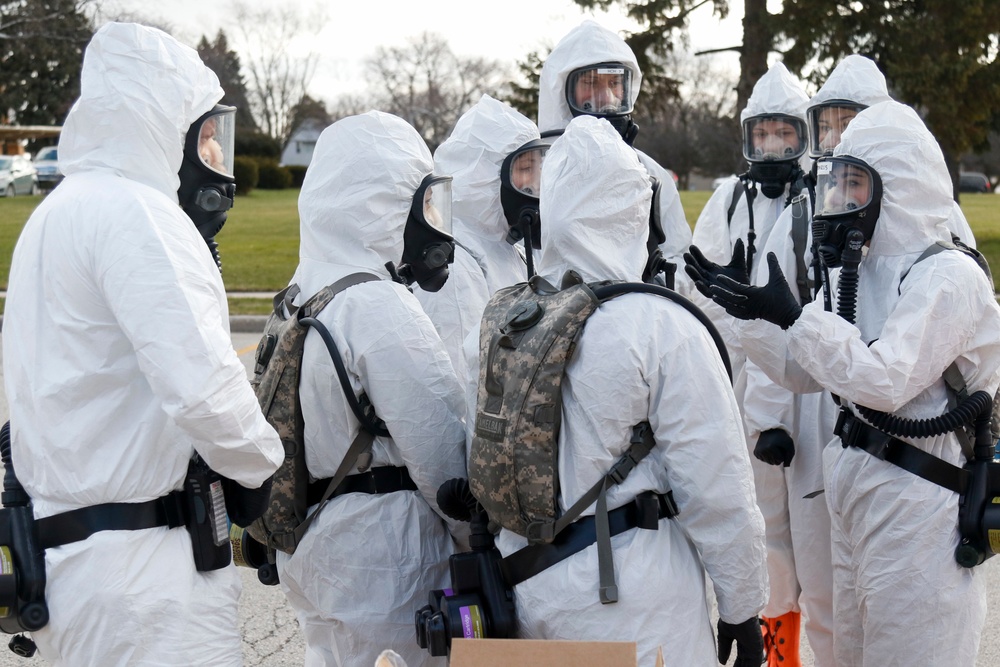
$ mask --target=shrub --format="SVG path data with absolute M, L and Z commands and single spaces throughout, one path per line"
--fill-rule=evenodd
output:
M 292 177 L 292 187 L 301 189 L 307 168 L 308 167 L 299 165 L 289 165 L 284 168 L 288 169 Z
M 236 190 L 237 194 L 247 194 L 258 185 L 259 177 L 259 171 L 257 162 L 254 158 L 238 156 L 234 158 L 234 175 L 236 182 Z
M 279 190 L 291 187 L 292 183 L 292 175 L 288 168 L 279 166 L 276 160 L 262 158 L 257 160 L 259 172 L 258 188 L 267 189 Z
M 234 149 L 235 154 L 240 156 L 267 157 L 278 159 L 281 153 L 281 144 L 276 140 L 262 133 L 247 133 L 237 132 Z

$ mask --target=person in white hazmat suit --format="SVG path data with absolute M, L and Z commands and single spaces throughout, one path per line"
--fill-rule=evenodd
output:
M 758 614 L 767 600 L 767 578 L 763 520 L 754 501 L 752 477 L 738 409 L 726 371 L 707 329 L 678 304 L 647 294 L 626 294 L 602 304 L 588 319 L 563 379 L 559 461 L 560 508 L 565 511 L 606 472 L 628 447 L 633 424 L 649 420 L 657 445 L 622 483 L 608 489 L 608 510 L 630 503 L 640 492 L 673 490 L 680 514 L 659 521 L 657 530 L 632 529 L 611 539 L 619 600 L 602 606 L 597 592 L 598 558 L 595 544 L 551 567 L 515 587 L 521 638 L 636 641 L 640 665 L 652 665 L 661 646 L 667 659 L 707 667 L 718 663 L 706 594 L 705 571 L 711 578 L 719 604 L 722 653 L 728 657 L 733 637 L 738 637 L 738 665 L 759 665 L 762 647 Z M 648 174 L 611 125 L 600 119 L 581 117 L 573 120 L 548 152 L 542 167 L 541 195 L 542 235 L 539 275 L 556 285 L 571 268 L 586 281 L 613 280 L 639 282 L 644 265 L 651 194 Z M 526 538 L 502 529 L 496 543 L 505 556 L 527 545 Z M 472 378 L 478 378 L 478 328 L 465 344 Z M 594 515 L 593 505 L 582 516 Z
M 796 392 L 828 391 L 838 395 L 846 410 L 845 424 L 863 424 L 856 418 L 861 406 L 913 419 L 931 417 L 946 412 L 950 393 L 941 375 L 954 362 L 971 392 L 982 389 L 992 396 L 1000 382 L 1000 310 L 984 272 L 960 251 L 944 251 L 915 263 L 928 247 L 951 238 L 947 224 L 952 214 L 951 182 L 940 148 L 913 109 L 889 100 L 861 111 L 847 129 L 832 156 L 819 160 L 816 217 L 826 228 L 819 246 L 830 275 L 839 314 L 826 311 L 821 298 L 800 307 L 786 285 L 776 256 L 768 256 L 768 282 L 762 287 L 749 287 L 723 277 L 710 280 L 719 303 L 739 318 L 763 318 L 744 323 L 739 331 L 748 356 L 774 381 Z M 825 492 L 832 519 L 834 598 L 834 663 L 841 666 L 923 664 L 974 665 L 986 608 L 980 572 L 956 565 L 958 494 L 861 450 L 852 429 L 838 431 L 823 452 Z M 955 433 L 903 441 L 948 463 L 961 466 L 965 458 Z M 851 228 L 867 241 L 856 254 L 844 249 Z M 866 435 L 870 428 L 858 426 L 857 434 Z M 857 281 L 849 280 L 856 265 Z
M 452 196 L 453 234 L 456 244 L 454 261 L 449 270 L 449 279 L 438 292 L 427 292 L 416 287 L 413 292 L 444 341 L 459 378 L 465 379 L 464 339 L 480 320 L 487 301 L 497 289 L 528 280 L 525 261 L 518 247 L 507 242 L 508 226 L 500 200 L 500 169 L 506 156 L 521 145 L 538 138 L 537 128 L 530 120 L 509 106 L 484 94 L 458 121 L 449 138 L 434 153 L 435 170 L 439 173 L 452 176 Z
M 216 76 L 191 49 L 156 29 L 112 22 L 98 30 L 84 52 L 80 96 L 67 117 L 59 142 L 60 167 L 66 180 L 35 209 L 18 240 L 12 262 L 3 331 L 4 374 L 11 415 L 13 460 L 19 479 L 33 500 L 35 519 L 106 503 L 147 503 L 182 488 L 191 457 L 197 452 L 214 470 L 248 488 L 260 487 L 284 458 L 279 438 L 263 417 L 229 337 L 227 304 L 222 279 L 204 239 L 177 203 L 184 134 L 224 95 Z M 196 572 L 189 532 L 162 525 L 139 530 L 99 530 L 86 539 L 46 550 L 48 625 L 33 634 L 42 657 L 51 665 L 241 665 L 242 659 L 237 614 L 240 580 L 234 567 Z
M 538 128 L 543 136 L 563 130 L 575 116 L 591 115 L 609 120 L 618 130 L 628 145 L 632 145 L 638 129 L 630 118 L 641 87 L 642 75 L 633 51 L 619 35 L 591 20 L 585 20 L 560 40 L 545 60 L 539 79 Z M 640 150 L 636 149 L 641 165 L 660 183 L 659 210 L 660 223 L 666 238 L 660 248 L 665 260 L 675 265 L 675 289 L 686 296 L 691 292 L 691 282 L 681 269 L 683 256 L 691 241 L 691 230 L 687 222 L 673 178 L 661 165 Z
M 806 613 L 805 631 L 819 666 L 833 665 L 832 565 L 827 556 L 830 550 L 822 473 L 822 450 L 830 438 L 838 413 L 830 392 L 793 393 L 773 382 L 751 361 L 746 364 L 746 386 L 743 410 L 750 440 L 758 439 L 761 433 L 776 433 L 773 443 L 778 464 L 790 459 L 789 467 L 775 468 L 768 484 L 758 486 L 758 500 L 768 523 L 771 596 L 765 615 L 801 607 Z M 833 151 L 852 119 L 865 108 L 890 99 L 884 77 L 871 59 L 852 54 L 841 61 L 809 103 L 810 157 L 814 159 Z M 813 268 L 812 217 L 812 198 L 797 202 L 783 212 L 759 257 L 774 253 L 783 272 L 792 286 L 802 286 L 792 290 L 802 305 L 812 299 L 808 294 L 822 290 L 822 282 Z M 948 223 L 949 229 L 974 248 L 975 241 L 960 209 L 955 205 Z M 766 268 L 755 275 L 754 282 L 764 284 L 768 278 Z M 783 441 L 780 433 L 791 436 Z
M 819 665 L 832 665 L 832 575 L 830 570 L 829 517 L 824 497 L 802 498 L 822 487 L 821 444 L 794 457 L 783 455 L 798 425 L 791 416 L 798 400 L 795 394 L 781 387 L 749 387 L 752 364 L 747 365 L 737 334 L 736 321 L 707 296 L 695 291 L 691 297 L 712 319 L 726 340 L 734 370 L 736 396 L 745 415 L 747 402 L 766 409 L 747 429 L 757 497 L 768 531 L 769 602 L 763 613 L 769 665 L 799 666 L 800 606 L 806 607 L 806 631 Z M 749 177 L 757 190 L 752 211 L 756 249 L 766 248 L 776 221 L 794 198 L 805 191 L 804 175 L 798 163 L 807 149 L 806 110 L 808 98 L 799 83 L 779 61 L 757 82 L 741 115 L 744 137 L 744 155 L 750 162 Z M 734 176 L 716 189 L 700 215 L 693 234 L 693 244 L 703 256 L 721 265 L 732 261 L 736 242 L 742 240 L 738 253 L 748 249 L 749 215 L 744 183 Z M 794 535 L 801 546 L 800 558 L 794 558 L 789 512 L 790 501 L 795 504 Z M 751 277 L 758 275 L 764 253 L 757 252 L 750 271 Z M 766 401 L 756 398 L 756 391 L 766 391 Z M 795 488 L 796 500 L 789 501 L 789 488 Z M 815 416 L 804 414 L 805 423 L 815 422 Z M 761 429 L 758 420 L 773 420 Z
M 437 513 L 436 494 L 441 482 L 465 474 L 464 396 L 440 337 L 414 297 L 404 286 L 392 280 L 385 265 L 404 256 L 404 228 L 415 223 L 410 206 L 423 198 L 434 164 L 425 143 L 413 128 L 396 116 L 374 111 L 340 120 L 322 131 L 299 198 L 301 229 L 300 262 L 291 281 L 301 288 L 298 302 L 352 273 L 363 272 L 379 279 L 348 287 L 317 315 L 333 336 L 357 392 L 365 391 L 392 436 L 375 438 L 370 469 L 362 474 L 354 470 L 344 481 L 357 492 L 338 493 L 325 505 L 292 556 L 279 552 L 277 563 L 282 588 L 296 612 L 307 644 L 305 665 L 368 667 L 386 647 L 397 651 L 411 667 L 445 663 L 420 650 L 414 639 L 414 611 L 426 601 L 427 591 L 448 585 L 448 557 L 455 551 L 449 529 Z M 310 330 L 305 342 L 300 383 L 307 465 L 313 478 L 332 477 L 360 427 L 343 394 L 331 357 L 320 336 Z M 402 473 L 410 482 L 395 490 L 361 485 L 385 471 Z

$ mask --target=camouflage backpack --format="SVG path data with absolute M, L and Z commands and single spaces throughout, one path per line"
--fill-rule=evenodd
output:
M 603 301 L 630 291 L 650 292 L 672 299 L 700 317 L 722 346 L 721 339 L 697 307 L 665 287 L 635 283 L 584 283 L 571 271 L 563 281 L 564 289 L 558 290 L 540 277 L 497 291 L 485 308 L 480 331 L 480 365 L 474 430 L 469 460 L 469 486 L 493 522 L 528 539 L 530 544 L 548 544 L 596 500 L 595 524 L 599 557 L 602 603 L 617 600 L 607 524 L 606 494 L 608 487 L 622 482 L 655 445 L 649 423 L 635 424 L 629 449 L 618 459 L 609 472 L 562 514 L 559 509 L 558 448 L 562 401 L 561 388 L 566 366 L 573 354 L 586 321 Z
M 264 415 L 277 432 L 284 446 L 285 458 L 273 478 L 269 504 L 263 515 L 246 527 L 248 534 L 271 550 L 293 553 L 318 511 L 307 518 L 307 492 L 311 479 L 306 465 L 299 383 L 304 343 L 309 327 L 315 328 L 329 350 L 346 396 L 362 427 L 324 493 L 321 502 L 325 502 L 350 469 L 370 447 L 375 435 L 387 435 L 363 393 L 360 399 L 355 397 L 338 350 L 328 330 L 316 319 L 316 315 L 341 291 L 357 284 L 379 279 L 372 275 L 359 273 L 350 275 L 316 293 L 300 307 L 293 306 L 292 300 L 299 292 L 298 285 L 291 285 L 274 296 L 274 310 L 268 320 L 256 354 L 256 364 L 252 384 Z

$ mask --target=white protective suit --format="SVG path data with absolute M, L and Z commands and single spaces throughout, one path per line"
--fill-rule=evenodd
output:
M 520 248 L 505 241 L 509 227 L 500 202 L 500 173 L 503 160 L 515 149 L 539 136 L 535 124 L 509 106 L 484 94 L 481 99 L 459 119 L 449 138 L 439 146 L 434 156 L 436 174 L 453 176 L 452 195 L 453 235 L 456 243 L 455 261 L 450 268 L 448 280 L 438 292 L 430 293 L 415 287 L 414 293 L 440 334 L 459 377 L 464 382 L 465 375 L 464 340 L 471 329 L 478 324 L 489 298 L 498 289 L 527 280 L 526 264 Z
M 773 470 L 767 483 L 758 485 L 758 501 L 768 523 L 769 569 L 771 576 L 771 597 L 765 615 L 801 608 L 805 615 L 805 629 L 819 666 L 834 664 L 832 652 L 832 564 L 822 555 L 829 552 L 828 512 L 822 494 L 805 498 L 824 488 L 822 473 L 822 450 L 829 441 L 837 418 L 837 409 L 828 391 L 794 394 L 773 382 L 752 361 L 746 364 L 746 386 L 743 407 L 749 440 L 754 443 L 762 431 L 778 428 L 790 433 L 795 444 L 795 456 L 790 467 L 777 474 Z M 812 106 L 833 100 L 847 100 L 867 106 L 890 100 L 883 76 L 871 59 L 852 54 L 840 62 L 808 105 Z M 779 217 L 767 243 L 758 256 L 764 269 L 755 276 L 755 282 L 762 285 L 767 279 L 765 258 L 769 252 L 774 252 L 790 284 L 794 284 L 799 271 L 792 235 L 793 218 L 791 206 Z M 960 209 L 954 204 L 948 223 L 949 228 L 974 247 L 975 241 Z M 802 261 L 807 270 L 812 262 L 811 204 L 804 209 L 805 240 Z
M 661 519 L 657 531 L 634 529 L 612 538 L 619 602 L 605 606 L 599 602 L 597 550 L 595 544 L 520 584 L 515 590 L 522 638 L 636 641 L 641 665 L 652 665 L 661 646 L 667 659 L 704 667 L 718 664 L 706 593 L 705 570 L 713 581 L 722 619 L 735 624 L 746 620 L 761 611 L 768 597 L 763 522 L 754 502 L 752 478 L 736 402 L 716 348 L 705 327 L 677 304 L 656 296 L 629 293 L 602 304 L 587 321 L 564 379 L 559 455 L 560 508 L 567 509 L 606 472 L 627 447 L 633 425 L 648 419 L 658 444 L 622 484 L 608 491 L 608 509 L 622 506 L 646 489 L 664 493 L 669 483 L 681 513 L 674 519 Z M 573 120 L 543 162 L 541 208 L 543 224 L 539 274 L 557 284 L 567 269 L 577 270 L 586 281 L 611 279 L 638 282 L 643 269 L 650 194 L 648 176 L 633 153 L 607 121 L 584 116 Z M 506 555 L 526 545 L 526 539 L 504 529 L 498 537 L 498 547 Z M 478 377 L 478 331 L 466 341 L 470 370 Z
M 538 127 L 541 133 L 564 129 L 573 118 L 566 96 L 567 79 L 575 69 L 604 62 L 621 62 L 632 71 L 632 101 L 634 105 L 640 91 L 642 76 L 635 55 L 622 38 L 612 31 L 591 20 L 586 20 L 564 36 L 545 60 L 539 80 Z M 660 247 L 665 259 L 676 264 L 675 288 L 685 296 L 694 291 L 693 286 L 683 269 L 683 256 L 691 242 L 691 229 L 687 222 L 673 178 L 661 165 L 640 150 L 636 150 L 640 162 L 649 174 L 661 183 L 660 200 L 660 218 L 666 240 Z M 645 246 L 640 253 L 646 258 Z
M 696 291 L 690 296 L 713 320 L 727 341 L 733 366 L 737 398 L 744 413 L 758 504 L 767 524 L 770 597 L 762 615 L 773 619 L 790 612 L 804 612 L 807 637 L 820 667 L 832 666 L 832 578 L 830 562 L 830 520 L 824 496 L 804 497 L 823 488 L 821 452 L 828 438 L 836 415 L 829 397 L 823 405 L 827 419 L 819 421 L 816 412 L 821 406 L 820 394 L 799 396 L 770 382 L 753 364 L 747 364 L 736 330 L 736 321 L 711 300 Z M 727 215 L 738 179 L 733 177 L 717 188 L 703 210 L 694 231 L 693 242 L 709 260 L 725 265 L 731 260 L 733 243 L 740 238 L 747 244 L 748 222 L 746 196 L 741 196 L 728 226 Z M 807 98 L 799 82 L 778 62 L 756 83 L 747 106 L 741 113 L 741 120 L 767 113 L 780 113 L 806 120 Z M 789 226 L 783 232 L 789 254 L 793 249 L 790 233 L 791 209 L 784 208 L 791 185 L 786 187 L 784 195 L 771 201 L 758 191 L 754 204 L 755 252 L 751 279 L 766 271 L 766 250 L 770 250 L 777 218 L 787 219 Z M 790 435 L 797 449 L 789 467 L 769 465 L 752 455 L 761 431 L 774 428 L 783 430 Z M 788 276 L 795 276 L 795 257 L 780 255 L 790 269 Z M 817 424 L 830 422 L 822 440 L 817 440 Z M 753 418 L 746 414 L 748 403 L 754 408 Z
M 796 392 L 833 391 L 845 400 L 909 418 L 928 418 L 947 410 L 947 391 L 941 375 L 954 360 L 971 390 L 995 391 L 1000 381 L 1000 313 L 990 285 L 975 262 L 957 252 L 943 252 L 912 266 L 926 247 L 951 236 L 946 225 L 952 214 L 951 182 L 939 147 L 912 108 L 886 101 L 864 111 L 853 120 L 833 153 L 861 158 L 881 175 L 884 190 L 880 213 L 868 251 L 860 264 L 857 327 L 823 308 L 822 298 L 805 305 L 799 318 L 786 332 L 763 321 L 745 322 L 740 335 L 748 355 L 771 379 Z M 826 496 L 832 519 L 835 636 L 835 664 L 842 666 L 941 664 L 973 666 L 985 613 L 985 600 L 978 571 L 960 568 L 955 561 L 958 495 L 857 449 L 844 449 L 836 436 L 823 451 Z M 959 466 L 964 458 L 954 433 L 939 437 L 909 440 L 912 445 Z M 834 269 L 830 278 L 835 286 L 840 269 Z M 913 266 L 905 281 L 899 280 Z
M 259 487 L 283 459 L 282 445 L 263 417 L 229 337 L 227 304 L 222 279 L 203 238 L 177 204 L 183 138 L 192 123 L 224 95 L 215 74 L 203 65 L 196 52 L 156 29 L 111 22 L 96 33 L 84 54 L 80 97 L 67 117 L 58 146 L 65 181 L 37 207 L 23 230 L 13 256 L 3 333 L 4 374 L 11 415 L 14 466 L 39 518 L 100 503 L 148 501 L 182 488 L 190 457 L 196 452 L 220 473 L 248 487 Z M 240 580 L 233 566 L 205 573 L 195 571 L 190 536 L 184 528 L 102 531 L 80 542 L 46 550 L 47 598 L 52 620 L 34 635 L 41 656 L 51 665 L 241 665 L 237 612 Z
M 390 280 L 384 263 L 400 259 L 403 247 L 403 232 L 415 191 L 433 167 L 431 155 L 417 132 L 398 117 L 374 111 L 338 121 L 321 134 L 299 198 L 301 229 L 300 262 L 292 281 L 301 287 L 300 303 L 323 287 L 357 271 L 383 278 L 347 288 L 318 314 L 336 342 L 357 394 L 365 390 L 393 438 L 375 438 L 372 466 L 405 466 L 419 490 L 376 495 L 350 493 L 332 498 L 309 529 L 293 555 L 277 554 L 281 586 L 295 609 L 307 643 L 305 665 L 372 666 L 381 651 L 391 647 L 411 666 L 444 665 L 415 644 L 414 612 L 426 603 L 428 591 L 447 586 L 447 559 L 453 551 L 453 541 L 442 518 L 435 513 L 437 488 L 447 479 L 465 476 L 463 393 L 439 336 L 408 289 Z M 360 427 L 343 394 L 331 357 L 321 338 L 310 331 L 306 338 L 300 384 L 307 464 L 313 478 L 333 476 Z

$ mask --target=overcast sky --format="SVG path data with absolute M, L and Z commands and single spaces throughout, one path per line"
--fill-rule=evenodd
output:
M 445 38 L 453 51 L 460 56 L 480 56 L 499 60 L 511 65 L 530 52 L 549 48 L 585 18 L 593 18 L 610 29 L 619 31 L 636 28 L 622 13 L 585 12 L 570 0 L 367 0 L 330 0 L 323 3 L 329 20 L 311 43 L 319 55 L 316 74 L 310 87 L 313 96 L 329 102 L 339 94 L 363 91 L 363 61 L 379 46 L 404 46 L 408 39 L 426 31 L 437 32 Z M 194 47 L 203 34 L 213 37 L 221 27 L 225 29 L 233 47 L 238 32 L 232 21 L 233 7 L 231 0 L 165 0 L 155 3 L 144 0 L 104 0 L 105 16 L 125 12 L 168 28 L 180 40 Z M 723 22 L 712 15 L 710 2 L 692 15 L 691 44 L 693 50 L 735 46 L 741 42 L 742 2 L 733 2 L 732 14 Z M 306 11 L 317 4 L 314 0 L 283 0 Z M 723 57 L 736 70 L 738 59 L 734 52 Z M 264 4 L 281 0 L 250 0 L 254 4 Z M 303 49 L 310 45 L 304 36 Z

